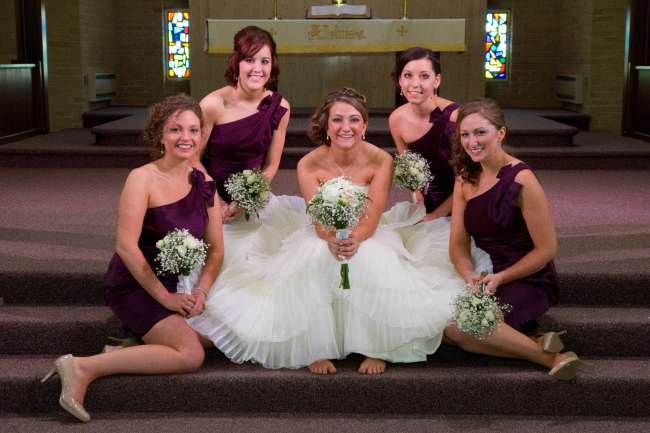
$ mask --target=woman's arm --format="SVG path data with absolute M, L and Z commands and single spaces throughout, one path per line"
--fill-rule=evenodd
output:
M 451 260 L 457 271 L 467 283 L 472 284 L 476 281 L 476 274 L 470 254 L 470 237 L 464 225 L 464 215 L 467 202 L 463 193 L 463 181 L 458 177 L 455 182 L 453 193 L 453 209 L 451 219 L 449 250 Z
M 448 216 L 452 212 L 453 198 L 453 194 L 451 194 L 435 209 L 427 214 L 423 217 L 422 221 L 430 221 L 439 218 Z
M 286 112 L 282 117 L 276 130 L 274 131 L 272 141 L 266 155 L 262 170 L 263 173 L 270 183 L 277 173 L 280 163 L 285 143 L 287 129 L 290 117 L 290 107 L 288 102 L 284 99 L 283 99 L 280 105 L 288 110 Z
M 194 303 L 192 297 L 177 296 L 169 292 L 157 277 L 144 256 L 138 245 L 138 241 L 142 231 L 144 216 L 148 207 L 150 177 L 146 169 L 139 168 L 134 170 L 129 174 L 122 192 L 118 208 L 116 252 L 122 260 L 131 274 L 142 287 L 158 302 L 168 309 L 186 315 L 191 310 Z
M 487 283 L 486 289 L 493 292 L 500 285 L 528 276 L 542 269 L 555 255 L 557 251 L 557 240 L 555 227 L 544 191 L 534 174 L 529 170 L 524 170 L 517 174 L 514 180 L 522 185 L 519 200 L 519 205 L 533 243 L 533 249 L 513 265 L 496 274 L 489 275 L 484 279 Z
M 209 219 L 205 234 L 204 239 L 209 245 L 205 265 L 195 288 L 192 292 L 196 300 L 194 307 L 189 316 L 198 315 L 202 313 L 209 292 L 222 266 L 224 255 L 223 235 L 221 219 L 221 211 L 218 196 L 215 192 L 214 206 L 208 208 L 208 217 Z
M 368 195 L 370 199 L 365 214 L 354 229 L 352 233 L 359 243 L 372 236 L 376 230 L 386 205 L 390 190 L 392 178 L 393 162 L 392 157 L 385 152 L 375 148 L 375 150 L 378 160 L 378 164 L 369 186 Z
M 408 148 L 400 133 L 401 119 L 399 114 L 396 109 L 390 115 L 388 120 L 390 132 L 393 140 L 396 146 L 398 154 L 405 152 Z

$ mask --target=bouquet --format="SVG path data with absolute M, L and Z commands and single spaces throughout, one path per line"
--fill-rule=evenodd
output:
M 269 199 L 270 186 L 269 182 L 259 169 L 246 169 L 241 172 L 235 173 L 230 176 L 225 183 L 224 187 L 238 207 L 244 209 L 245 213 L 245 218 L 248 222 L 252 213 L 259 217 L 259 211 L 268 203 Z
M 155 260 L 159 265 L 157 271 L 159 275 L 181 274 L 184 285 L 184 293 L 191 293 L 192 288 L 189 283 L 189 277 L 192 270 L 198 266 L 204 266 L 206 257 L 208 245 L 201 240 L 196 238 L 186 229 L 180 229 L 176 228 L 168 233 L 165 237 L 156 242 L 156 247 L 160 250 Z
M 393 179 L 400 187 L 411 191 L 411 199 L 415 204 L 415 191 L 418 190 L 426 191 L 428 184 L 433 178 L 428 163 L 420 154 L 414 152 L 406 151 L 395 157 L 395 161 Z
M 363 187 L 357 186 L 344 176 L 339 176 L 321 184 L 316 193 L 307 204 L 307 211 L 310 215 L 314 223 L 318 223 L 326 229 L 335 230 L 337 239 L 347 239 L 351 232 L 351 228 L 355 226 L 363 214 L 367 205 L 370 200 Z M 341 288 L 350 289 L 348 262 L 343 262 L 341 266 Z
M 485 283 L 481 280 L 477 286 L 477 291 L 472 293 L 468 284 L 467 292 L 460 295 L 454 300 L 454 315 L 453 320 L 460 331 L 482 340 L 489 336 L 504 319 L 503 313 L 511 310 L 511 305 L 499 303 L 494 295 L 485 292 Z M 488 274 L 481 272 L 481 278 Z

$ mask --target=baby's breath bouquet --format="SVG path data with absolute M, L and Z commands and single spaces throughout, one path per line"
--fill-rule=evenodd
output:
M 488 336 L 493 333 L 499 323 L 503 322 L 504 318 L 504 312 L 511 311 L 511 305 L 499 303 L 494 295 L 490 294 L 485 291 L 485 283 L 481 281 L 477 284 L 477 289 L 474 293 L 468 285 L 467 291 L 456 298 L 454 302 L 455 312 L 452 320 L 460 331 L 471 335 L 479 339 L 484 339 Z M 486 275 L 485 271 L 481 276 L 482 277 Z
M 363 214 L 370 199 L 363 187 L 355 185 L 347 178 L 342 175 L 322 183 L 307 205 L 307 211 L 311 217 L 313 222 L 319 224 L 326 229 L 335 230 L 337 239 L 347 239 L 351 232 L 351 228 L 355 226 Z M 341 288 L 350 289 L 348 262 L 343 262 L 341 266 Z
M 428 163 L 420 154 L 409 151 L 405 151 L 395 157 L 393 179 L 395 183 L 411 192 L 411 200 L 415 203 L 415 191 L 420 190 L 425 192 L 429 183 L 433 178 Z
M 233 173 L 225 182 L 224 187 L 238 207 L 244 209 L 245 218 L 248 222 L 252 213 L 259 217 L 258 212 L 268 203 L 269 199 L 270 186 L 269 182 L 259 169 L 246 169 L 241 172 Z
M 204 266 L 206 257 L 208 245 L 201 240 L 196 238 L 186 229 L 180 229 L 176 228 L 168 233 L 165 237 L 156 242 L 156 246 L 160 251 L 154 260 L 159 264 L 157 271 L 159 275 L 181 274 L 184 282 L 184 293 L 191 293 L 192 288 L 189 283 L 189 277 L 192 270 L 198 266 Z

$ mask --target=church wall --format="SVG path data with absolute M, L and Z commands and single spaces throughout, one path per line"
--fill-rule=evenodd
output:
M 11 0 L 3 2 L 3 9 L 0 15 L 0 64 L 7 64 L 18 58 L 17 51 L 16 4 L 15 0 Z
M 394 67 L 395 53 L 365 55 L 281 55 L 279 60 L 281 69 L 279 90 L 294 107 L 313 107 L 321 103 L 325 95 L 332 89 L 345 85 L 355 87 L 367 96 L 370 107 L 394 107 L 395 88 L 390 75 Z M 462 101 L 484 96 L 481 55 L 483 43 L 480 37 L 485 9 L 485 0 L 410 0 L 407 5 L 409 18 L 466 18 L 466 31 L 467 51 L 460 53 L 441 53 L 443 81 L 442 95 L 454 100 Z M 269 18 L 273 16 L 272 2 L 264 0 L 240 0 L 236 2 L 215 2 L 208 0 L 189 0 L 192 13 L 193 39 L 192 49 L 193 63 L 192 96 L 200 99 L 212 90 L 226 84 L 223 78 L 227 55 L 208 55 L 203 51 L 205 38 L 204 23 L 206 18 Z M 371 7 L 375 18 L 402 18 L 402 2 L 393 0 L 365 0 L 352 2 L 356 4 L 365 4 Z M 304 18 L 306 9 L 311 5 L 325 4 L 321 1 L 310 1 L 278 0 L 278 14 L 280 18 L 293 19 Z
M 172 7 L 187 7 L 187 1 L 167 0 L 142 0 L 138 1 L 124 0 L 113 0 L 114 14 L 115 49 L 117 60 L 118 93 L 113 104 L 126 105 L 145 106 L 158 101 L 168 95 L 181 92 L 190 93 L 190 83 L 186 81 L 177 81 L 165 80 L 163 68 L 163 49 L 162 16 L 163 8 Z
M 116 73 L 118 59 L 116 58 L 114 26 L 114 10 L 112 1 L 79 0 L 80 18 L 81 68 L 83 76 L 85 105 L 85 109 L 108 104 L 108 102 L 102 103 L 90 102 L 87 95 L 88 79 L 96 73 Z
M 558 107 L 562 104 L 554 95 L 553 84 L 556 72 L 556 64 L 558 57 L 559 40 L 558 35 L 560 28 L 557 16 L 557 6 L 555 0 L 547 1 L 513 0 L 488 0 L 488 9 L 508 9 L 511 13 L 511 33 L 512 37 L 510 65 L 511 71 L 510 79 L 502 81 L 485 81 L 486 95 L 498 101 L 503 107 L 522 108 L 535 108 Z
M 47 48 L 48 60 L 48 96 L 50 123 L 51 132 L 67 128 L 81 127 L 82 123 L 81 114 L 84 110 L 86 100 L 83 91 L 83 86 L 80 33 L 80 15 L 79 0 L 44 0 L 46 11 L 47 34 L 48 40 Z

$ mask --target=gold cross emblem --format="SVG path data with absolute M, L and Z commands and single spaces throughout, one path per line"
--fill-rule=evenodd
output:
M 409 31 L 408 28 L 407 28 L 402 25 L 397 29 L 397 31 L 400 35 L 400 36 L 404 37 L 408 32 Z

